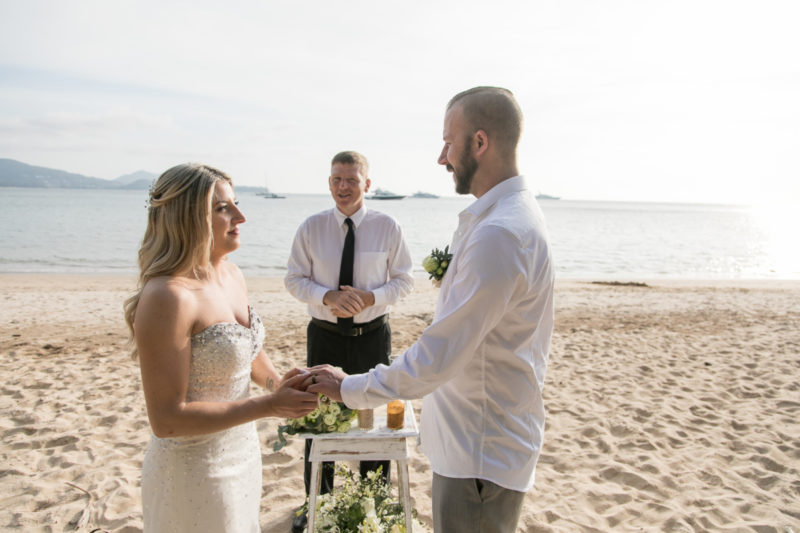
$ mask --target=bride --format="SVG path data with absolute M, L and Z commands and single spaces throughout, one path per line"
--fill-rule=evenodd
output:
M 295 389 L 306 375 L 281 378 L 261 347 L 265 332 L 259 317 L 249 306 L 244 278 L 240 270 L 226 257 L 240 246 L 238 225 L 246 221 L 235 200 L 231 179 L 219 170 L 199 164 L 183 164 L 163 172 L 151 190 L 147 226 L 139 253 L 140 276 L 137 293 L 125 302 L 125 317 L 135 343 L 134 356 L 139 358 L 147 412 L 153 434 L 143 461 L 142 493 L 144 532 L 258 532 L 262 479 L 261 453 L 254 420 L 268 416 L 297 418 L 315 409 L 318 395 Z M 248 397 L 250 380 L 272 392 L 256 397 Z

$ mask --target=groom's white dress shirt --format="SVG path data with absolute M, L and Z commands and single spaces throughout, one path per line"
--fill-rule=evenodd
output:
M 423 397 L 421 421 L 422 448 L 434 472 L 445 477 L 486 479 L 511 490 L 526 491 L 532 488 L 536 464 L 541 449 L 545 416 L 542 393 L 554 322 L 553 294 L 554 270 L 543 215 L 521 175 L 499 183 L 459 214 L 459 223 L 451 248 L 454 257 L 442 282 L 433 322 L 423 333 L 419 340 L 390 366 L 380 365 L 368 373 L 346 377 L 340 389 L 344 402 L 351 408 L 373 407 L 396 397 L 411 399 Z
M 373 292 L 375 303 L 353 317 L 355 323 L 366 323 L 388 312 L 392 304 L 413 291 L 412 260 L 400 226 L 392 217 L 363 206 L 351 216 L 355 229 L 355 245 L 353 279 L 353 287 Z M 300 301 L 308 304 L 308 311 L 311 317 L 336 323 L 337 319 L 322 300 L 329 290 L 338 290 L 339 273 L 344 242 L 347 231 L 346 216 L 335 207 L 308 217 L 298 228 L 289 259 L 284 283 L 289 292 Z

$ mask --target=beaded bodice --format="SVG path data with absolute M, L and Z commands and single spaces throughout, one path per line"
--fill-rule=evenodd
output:
M 152 436 L 143 462 L 142 483 L 142 498 L 144 531 L 165 532 L 190 531 L 194 533 L 256 533 L 260 531 L 259 515 L 262 480 L 261 452 L 255 422 L 251 421 L 212 433 L 164 438 Z M 237 323 L 217 323 L 192 336 L 187 401 L 203 400 L 224 402 L 248 397 L 252 362 L 259 352 L 265 335 L 263 324 L 252 308 L 249 312 L 249 328 Z
M 264 327 L 257 313 L 249 309 L 250 328 L 235 322 L 215 323 L 191 337 L 191 358 L 187 401 L 219 401 L 240 399 L 248 396 L 251 367 L 252 362 L 260 351 L 265 335 Z

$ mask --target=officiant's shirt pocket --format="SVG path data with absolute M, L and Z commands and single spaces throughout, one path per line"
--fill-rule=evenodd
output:
M 354 281 L 358 287 L 368 290 L 382 286 L 386 281 L 388 267 L 387 263 L 388 259 L 388 251 L 369 251 L 367 252 L 356 252 L 354 260 Z

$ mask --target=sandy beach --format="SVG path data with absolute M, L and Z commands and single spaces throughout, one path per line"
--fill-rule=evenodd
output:
M 535 486 L 526 497 L 518 531 L 537 532 L 661 531 L 666 532 L 735 531 L 800 533 L 800 281 L 649 281 L 644 287 L 561 280 L 556 291 L 557 317 L 546 387 L 547 428 Z M 128 357 L 121 305 L 135 284 L 132 276 L 0 275 L 0 531 L 141 531 L 140 469 L 149 433 L 137 364 Z M 296 440 L 277 453 L 271 452 L 279 419 L 265 419 L 257 422 L 263 447 L 262 531 L 286 533 L 302 496 L 302 443 Z M 267 326 L 266 350 L 281 372 L 305 363 L 306 310 L 285 291 L 280 278 L 249 278 L 251 304 Z M 398 354 L 415 340 L 431 320 L 437 292 L 427 279 L 417 279 L 415 292 L 392 310 L 393 350 Z M 431 528 L 430 471 L 426 458 L 412 445 L 411 491 L 422 524 Z

